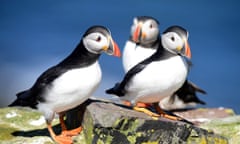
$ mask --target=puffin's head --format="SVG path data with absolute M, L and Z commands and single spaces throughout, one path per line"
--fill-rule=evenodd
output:
M 159 35 L 159 23 L 155 18 L 147 16 L 138 16 L 140 17 L 135 17 L 133 20 L 133 24 L 131 28 L 131 38 L 135 43 L 144 44 L 148 44 L 154 42 L 158 39 Z
M 191 54 L 190 47 L 188 43 L 188 31 L 183 28 L 179 26 L 172 26 L 168 28 L 167 29 L 165 32 L 164 31 L 161 37 L 161 41 L 164 48 L 171 52 L 179 54 L 185 56 L 190 59 L 191 58 Z
M 83 36 L 83 43 L 85 47 L 88 51 L 92 53 L 99 54 L 102 52 L 104 52 L 110 55 L 116 56 L 119 57 L 121 56 L 120 50 L 117 44 L 116 44 L 112 38 L 110 31 L 105 27 L 101 26 L 92 26 L 87 30 Z

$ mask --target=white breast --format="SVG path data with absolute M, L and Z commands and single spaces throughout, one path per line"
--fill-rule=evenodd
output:
M 38 109 L 44 113 L 49 113 L 46 111 L 60 112 L 73 108 L 82 103 L 86 100 L 91 96 L 98 86 L 101 80 L 101 71 L 98 62 L 95 63 L 87 67 L 77 69 L 73 69 L 68 71 L 55 80 L 49 88 L 45 93 L 46 102 L 45 103 L 41 103 L 38 105 Z
M 162 60 L 157 62 L 153 62 L 147 66 L 144 70 L 139 73 L 134 77 L 126 88 L 127 90 L 127 95 L 121 98 L 127 100 L 132 101 L 132 103 L 139 102 L 151 103 L 160 101 L 164 97 L 172 95 L 176 90 L 180 88 L 186 79 L 187 73 L 188 73 L 187 66 L 187 65 L 183 59 L 179 56 L 175 56 L 166 60 Z
M 132 68 L 134 66 L 145 59 L 151 56 L 156 50 L 154 49 L 149 48 L 145 48 L 141 46 L 138 46 L 134 43 L 130 41 L 127 41 L 124 48 L 123 55 L 123 63 L 124 71 L 126 72 Z

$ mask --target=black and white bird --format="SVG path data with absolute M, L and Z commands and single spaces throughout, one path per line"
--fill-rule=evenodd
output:
M 42 112 L 45 117 L 49 132 L 52 138 L 56 141 L 60 143 L 67 143 L 68 139 L 71 142 L 66 131 L 66 127 L 63 120 L 64 112 L 79 105 L 85 101 L 94 93 L 98 86 L 101 80 L 101 69 L 99 65 L 98 60 L 102 52 L 104 52 L 110 55 L 120 56 L 120 51 L 117 45 L 113 40 L 109 30 L 105 27 L 101 26 L 91 26 L 85 33 L 82 38 L 80 42 L 71 54 L 58 64 L 48 69 L 40 75 L 34 84 L 30 89 L 24 91 L 17 94 L 17 99 L 11 104 L 8 106 L 29 106 L 37 109 Z M 55 114 L 59 114 L 60 121 L 62 128 L 62 136 L 56 136 L 51 126 L 51 123 L 53 119 Z
M 123 66 L 125 73 L 129 71 L 131 68 L 143 60 L 151 56 L 157 50 L 159 43 L 159 23 L 155 18 L 148 16 L 138 16 L 140 17 L 136 17 L 133 19 L 133 23 L 131 27 L 130 37 L 128 41 L 126 43 L 123 50 L 123 54 L 122 58 Z
M 133 20 L 133 24 L 131 28 L 131 31 L 130 38 L 126 43 L 123 51 L 123 55 L 122 59 L 123 63 L 123 67 L 126 74 L 133 66 L 134 66 L 145 59 L 151 56 L 157 50 L 159 42 L 160 37 L 159 22 L 155 18 L 148 16 L 138 16 L 140 17 L 135 17 Z M 206 92 L 193 83 L 186 80 L 186 81 L 182 87 L 170 97 L 167 97 L 163 99 L 159 102 L 159 104 L 162 108 L 166 110 L 182 109 L 192 106 L 190 107 L 195 106 L 198 104 L 206 104 L 197 97 L 196 93 L 199 92 L 203 94 L 206 94 Z
M 165 98 L 165 97 L 169 97 L 181 87 L 184 83 L 187 77 L 188 73 L 189 66 L 189 62 L 188 62 L 191 57 L 191 53 L 190 48 L 188 42 L 188 32 L 183 28 L 179 26 L 171 26 L 164 32 L 159 40 L 158 48 L 154 54 L 134 66 L 126 73 L 124 78 L 121 82 L 116 84 L 112 89 L 106 90 L 106 93 L 111 94 L 118 95 L 122 100 L 129 101 L 133 105 L 135 110 L 139 110 L 136 106 L 137 102 L 148 103 L 156 103 Z

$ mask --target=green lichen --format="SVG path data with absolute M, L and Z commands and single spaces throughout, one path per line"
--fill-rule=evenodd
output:
M 235 113 L 233 109 L 225 109 L 225 112 L 231 115 L 235 115 Z
M 37 136 L 35 137 L 29 138 L 17 137 L 13 139 L 5 141 L 0 141 L 0 144 L 56 144 L 49 138 L 48 138 L 41 136 Z
M 215 133 L 223 136 L 229 139 L 229 143 L 234 144 L 240 141 L 240 116 L 233 116 L 231 117 L 220 119 L 216 119 L 202 125 L 201 126 L 202 128 L 213 131 Z
M 204 131 L 204 130 L 200 132 L 198 131 L 195 130 L 197 129 L 192 129 L 191 133 L 187 140 L 187 144 L 209 144 L 207 143 L 214 144 L 228 144 L 228 140 L 226 138 L 219 135 L 217 135 L 212 132 Z
M 12 144 L 12 143 L 16 144 L 29 143 L 35 143 L 52 144 L 53 142 L 49 136 L 37 136 L 40 133 L 44 133 L 44 135 L 46 135 L 46 131 L 48 133 L 45 122 L 41 123 L 43 124 L 35 125 L 31 124 L 32 120 L 33 121 L 39 120 L 42 116 L 43 115 L 41 113 L 35 110 L 29 108 L 21 107 L 8 107 L 6 108 L 1 108 L 0 111 L 0 139 L 0 143 L 9 144 L 7 143 Z M 53 126 L 59 123 L 57 122 L 59 121 L 54 120 L 53 125 Z M 16 131 L 19 134 L 15 135 Z M 40 132 L 37 131 L 39 130 Z
M 83 126 L 83 132 L 78 136 L 74 138 L 74 143 L 89 144 L 93 143 L 97 144 L 114 143 L 118 142 L 119 140 L 125 144 L 143 143 L 144 144 L 155 144 L 164 142 L 169 139 L 168 143 L 174 143 L 205 144 L 209 143 L 216 144 L 227 144 L 228 140 L 218 135 L 225 136 L 229 138 L 229 143 L 233 144 L 240 141 L 240 116 L 233 119 L 223 119 L 214 121 L 211 126 L 206 125 L 202 126 L 209 131 L 205 131 L 197 128 L 191 125 L 186 124 L 182 125 L 174 124 L 165 122 L 158 124 L 158 121 L 149 121 L 144 119 L 138 118 L 133 118 L 125 117 L 117 119 L 115 123 L 111 126 L 107 127 L 99 124 L 97 122 L 93 122 L 93 120 L 90 112 L 86 111 L 84 115 Z M 19 144 L 26 143 L 37 143 L 52 144 L 53 142 L 49 136 L 16 136 L 12 135 L 13 132 L 20 131 L 24 133 L 33 130 L 44 129 L 44 132 L 47 132 L 46 125 L 44 124 L 37 126 L 31 125 L 28 123 L 32 120 L 38 120 L 42 115 L 37 111 L 31 109 L 21 108 L 4 108 L 0 110 L 0 143 L 8 144 L 13 143 Z M 18 114 L 10 118 L 5 116 L 9 113 L 15 113 Z M 186 133 L 182 135 L 181 131 L 188 131 L 192 133 Z M 58 125 L 58 120 L 53 123 Z M 218 129 L 219 126 L 222 129 Z M 216 133 L 220 135 L 212 134 Z M 95 125 L 92 123 L 96 123 Z
M 1 133 L 0 131 L 0 140 L 9 140 L 13 138 L 14 138 L 12 134 L 10 133 L 12 133 L 17 130 L 17 129 L 9 127 L 8 125 L 4 124 L 0 124 L 1 131 L 0 129 Z
M 207 139 L 208 143 L 221 144 L 228 144 L 228 140 L 226 139 L 225 139 L 218 137 L 207 137 Z
M 89 112 L 87 111 L 86 111 L 85 115 L 83 122 L 84 120 L 83 127 L 83 133 L 87 144 L 88 143 L 92 143 L 93 137 L 93 129 L 94 131 L 93 121 L 91 117 Z
M 137 119 L 130 119 L 126 118 L 124 119 L 120 119 L 117 121 L 116 122 L 114 125 L 114 127 L 118 127 L 120 125 L 119 131 L 125 135 L 127 136 L 127 140 L 131 143 L 136 143 L 137 136 L 138 137 L 142 136 L 142 133 L 138 132 L 136 132 L 136 130 L 138 127 L 140 123 L 141 122 Z
M 141 144 L 160 144 L 157 142 L 144 142 Z

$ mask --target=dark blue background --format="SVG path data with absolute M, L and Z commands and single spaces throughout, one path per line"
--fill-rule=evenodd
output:
M 218 107 L 220 106 L 233 108 L 236 112 L 240 113 L 240 97 L 239 93 L 240 85 L 240 80 L 239 76 L 240 72 L 240 36 L 240 28 L 239 4 L 237 0 L 210 1 L 206 0 L 197 1 L 187 0 L 182 1 L 176 0 L 150 0 L 146 1 L 142 0 L 122 1 L 73 0 L 69 1 L 63 0 L 0 0 L 0 46 L 1 50 L 0 55 L 0 106 L 5 106 L 15 98 L 15 93 L 30 87 L 41 73 L 49 67 L 56 64 L 65 57 L 75 48 L 86 29 L 91 26 L 98 24 L 106 26 L 111 30 L 113 37 L 121 49 L 123 49 L 125 42 L 129 38 L 130 28 L 134 16 L 148 15 L 154 17 L 160 21 L 160 26 L 161 32 L 169 26 L 177 24 L 182 26 L 189 30 L 190 35 L 189 40 L 193 56 L 192 60 L 194 64 L 189 75 L 190 79 L 206 90 L 208 94 L 207 96 L 199 95 L 200 98 L 207 102 L 207 107 Z M 123 77 L 122 60 L 105 55 L 100 58 L 103 74 L 103 79 L 101 85 L 95 95 L 105 97 L 104 90 L 112 86 L 117 81 Z

